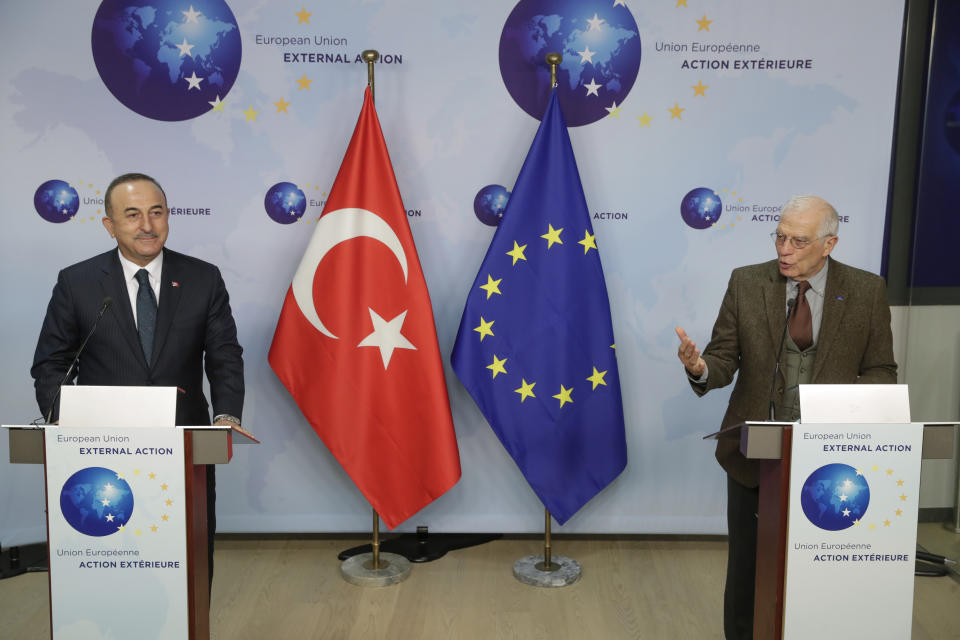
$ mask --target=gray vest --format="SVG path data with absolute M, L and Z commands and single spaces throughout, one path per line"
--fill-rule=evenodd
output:
M 811 383 L 814 363 L 818 345 L 813 345 L 805 351 L 800 351 L 793 339 L 788 334 L 786 338 L 784 359 L 781 368 L 785 381 L 784 393 L 779 407 L 777 407 L 776 415 L 777 421 L 795 421 L 800 419 L 799 390 L 799 385 Z

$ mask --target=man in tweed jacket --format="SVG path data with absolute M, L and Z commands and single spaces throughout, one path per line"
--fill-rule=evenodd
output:
M 721 427 L 768 419 L 771 400 L 776 408 L 777 419 L 792 421 L 800 417 L 785 397 L 797 392 L 788 386 L 783 364 L 787 353 L 777 354 L 786 321 L 787 299 L 796 297 L 798 283 L 808 281 L 811 287 L 804 295 L 812 312 L 813 344 L 807 349 L 812 358 L 812 371 L 803 370 L 809 382 L 819 384 L 896 383 L 897 367 L 893 354 L 890 312 L 883 278 L 843 264 L 828 257 L 838 241 L 838 215 L 832 206 L 818 196 L 797 196 L 784 205 L 774 239 L 778 259 L 733 270 L 709 343 L 701 353 L 680 326 L 676 329 L 681 342 L 678 353 L 697 396 L 730 383 L 739 372 Z M 757 527 L 758 469 L 739 452 L 739 441 L 722 439 L 717 442 L 716 458 L 728 475 L 728 505 L 729 555 L 724 600 L 724 626 L 727 639 L 753 638 L 754 581 Z M 773 382 L 778 355 L 782 366 Z

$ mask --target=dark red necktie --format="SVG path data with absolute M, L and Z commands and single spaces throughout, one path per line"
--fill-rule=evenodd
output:
M 812 315 L 809 305 L 805 296 L 806 291 L 810 289 L 810 285 L 808 281 L 802 281 L 798 283 L 798 292 L 796 302 L 788 322 L 790 335 L 797 346 L 800 350 L 805 350 L 811 346 L 813 342 Z

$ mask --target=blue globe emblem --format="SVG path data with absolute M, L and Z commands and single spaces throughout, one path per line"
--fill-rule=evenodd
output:
M 945 137 L 955 152 L 960 153 L 960 90 L 949 101 L 946 111 L 944 127 L 945 127 Z
M 62 180 L 55 179 L 46 181 L 37 188 L 34 197 L 34 203 L 37 213 L 45 220 L 55 223 L 61 223 L 70 220 L 79 210 L 80 200 L 78 192 L 68 183 Z
M 282 224 L 288 224 L 298 221 L 303 215 L 306 209 L 306 198 L 304 192 L 291 182 L 281 182 L 274 185 L 267 191 L 264 201 L 265 210 L 271 219 Z
M 502 217 L 511 193 L 504 186 L 492 184 L 483 187 L 477 193 L 474 200 L 474 211 L 477 218 L 483 223 L 490 226 L 498 226 Z
M 680 210 L 683 221 L 689 226 L 695 229 L 705 229 L 717 223 L 722 213 L 722 201 L 713 189 L 702 187 L 691 190 L 685 195 L 681 202 Z
M 241 58 L 241 39 L 237 22 L 229 6 L 222 0 L 103 0 L 95 16 L 92 31 L 92 53 L 101 79 L 117 100 L 138 114 L 155 120 L 178 121 L 190 119 L 207 112 L 230 91 L 238 75 Z
M 641 59 L 641 43 L 638 26 L 629 9 L 621 4 L 617 6 L 609 0 L 520 0 L 509 15 L 502 31 L 499 46 L 499 60 L 501 75 L 511 97 L 526 113 L 539 120 L 545 112 L 549 97 L 549 68 L 545 61 L 546 53 L 559 52 L 564 57 L 556 72 L 559 96 L 567 126 L 581 126 L 595 122 L 609 115 L 608 107 L 619 106 L 626 98 L 636 80 Z
M 853 526 L 856 520 L 862 519 L 868 507 L 870 499 L 870 491 L 864 476 L 858 475 L 856 469 L 846 464 L 835 463 L 820 467 L 807 478 L 803 485 L 801 495 L 801 507 L 808 520 L 814 525 L 824 530 L 833 531 L 843 530 Z
M 128 483 L 112 470 L 101 467 L 89 467 L 76 472 L 64 483 L 60 496 L 61 512 L 69 524 L 77 531 L 86 535 L 100 537 L 112 534 L 128 522 L 132 514 L 134 505 L 133 493 Z

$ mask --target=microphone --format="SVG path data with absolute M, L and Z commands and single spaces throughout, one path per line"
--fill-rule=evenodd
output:
M 796 303 L 796 296 L 787 300 L 787 313 L 781 338 L 776 357 L 776 365 L 771 382 L 769 396 L 769 421 L 775 421 L 775 408 L 774 391 L 776 382 L 780 369 L 780 362 L 788 329 L 789 318 Z
M 108 308 L 113 304 L 113 297 L 106 296 L 102 301 L 101 305 L 94 322 L 90 330 L 84 339 L 71 362 L 66 372 L 57 387 L 56 393 L 48 411 L 45 420 L 46 424 L 50 424 L 53 412 L 60 395 L 62 387 L 70 376 L 80 357 L 87 343 L 95 331 L 99 322 Z

